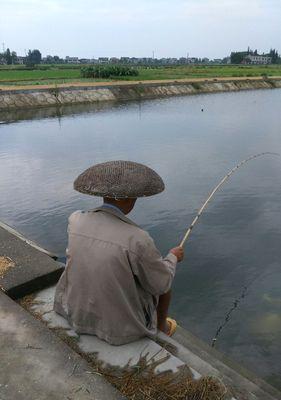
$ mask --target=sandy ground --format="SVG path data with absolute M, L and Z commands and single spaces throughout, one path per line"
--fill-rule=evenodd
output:
M 233 81 L 262 80 L 264 77 L 259 76 L 255 77 L 229 77 L 207 78 L 197 78 L 179 79 L 157 80 L 135 81 L 127 81 L 93 82 L 75 82 L 59 84 L 37 85 L 21 85 L 23 86 L 15 85 L 0 85 L 0 90 L 10 90 L 8 91 L 17 90 L 27 90 L 42 89 L 59 88 L 82 87 L 100 87 L 115 86 L 132 85 L 141 84 L 146 85 L 153 84 L 178 83 L 199 82 L 210 81 L 208 82 L 219 81 Z M 270 79 L 281 79 L 280 75 L 274 77 L 270 77 Z

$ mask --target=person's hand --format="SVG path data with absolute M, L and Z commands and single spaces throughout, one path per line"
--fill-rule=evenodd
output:
M 177 258 L 178 263 L 179 262 L 183 260 L 184 256 L 184 251 L 182 247 L 178 246 L 179 247 L 172 248 L 170 251 L 170 253 L 174 254 Z

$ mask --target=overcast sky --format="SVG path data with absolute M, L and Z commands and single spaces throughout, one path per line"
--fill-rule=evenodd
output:
M 112 0 L 0 0 L 0 43 L 2 52 L 3 44 L 21 55 L 25 55 L 25 50 L 38 48 L 43 55 L 75 56 L 91 58 L 121 56 L 151 57 L 154 50 L 156 58 L 186 56 L 220 58 L 230 54 L 231 50 L 244 50 L 248 46 L 261 52 L 268 51 L 271 46 L 281 51 L 281 0 Z

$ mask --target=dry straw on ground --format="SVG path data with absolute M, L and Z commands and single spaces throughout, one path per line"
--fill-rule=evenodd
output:
M 15 266 L 15 264 L 11 258 L 4 256 L 0 256 L 0 278 L 2 278 L 4 277 L 6 272 Z
M 61 328 L 54 328 L 51 330 L 70 347 L 85 359 L 90 365 L 92 369 L 87 373 L 103 376 L 125 396 L 130 400 L 225 400 L 232 397 L 224 385 L 218 379 L 208 376 L 203 377 L 197 380 L 194 379 L 188 366 L 180 369 L 177 373 L 170 371 L 158 373 L 156 371 L 157 366 L 166 361 L 169 356 L 165 356 L 156 360 L 158 353 L 148 358 L 148 354 L 141 356 L 137 364 L 133 365 L 129 364 L 123 368 L 110 367 L 104 364 L 100 361 L 95 353 L 83 353 L 79 347 L 77 342 L 77 338 L 71 337 L 67 334 L 66 330 Z M 42 316 L 31 308 L 35 303 L 34 295 L 30 295 L 21 299 L 18 303 L 47 325 Z
M 225 387 L 215 378 L 211 377 L 203 377 L 196 381 L 191 375 L 188 367 L 182 369 L 176 373 L 169 371 L 162 373 L 156 373 L 155 370 L 158 364 L 165 361 L 165 357 L 159 361 L 149 360 L 145 357 L 139 359 L 138 364 L 132 367 L 128 367 L 119 374 L 103 371 L 103 373 L 110 382 L 119 389 L 121 393 L 131 400 L 222 400 L 226 399 L 227 391 Z

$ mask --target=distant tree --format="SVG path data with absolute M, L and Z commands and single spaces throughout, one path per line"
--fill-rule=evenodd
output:
M 231 63 L 234 64 L 241 64 L 245 57 L 245 52 L 232 52 L 231 55 Z
M 5 54 L 4 53 L 0 53 L 0 65 L 5 65 L 6 63 Z
M 277 50 L 273 49 L 270 49 L 269 55 L 272 59 L 272 64 L 276 64 L 278 63 L 280 58 Z
M 31 51 L 31 50 L 28 51 L 28 55 L 26 59 L 26 65 L 30 66 L 34 66 L 36 64 L 40 64 L 42 59 L 42 57 L 40 51 L 37 49 Z
M 4 54 L 5 59 L 7 64 L 10 65 L 12 64 L 12 58 L 11 53 L 9 48 L 7 48 L 6 52 Z
M 13 50 L 11 54 L 12 64 L 16 64 L 18 59 L 17 58 L 17 53 L 14 51 Z
M 44 62 L 47 64 L 52 64 L 53 62 L 53 57 L 51 55 L 47 55 Z
M 34 62 L 33 64 L 32 57 L 32 53 L 30 49 L 28 52 L 28 54 L 26 58 L 26 65 L 30 67 L 32 67 L 36 64 Z
M 224 57 L 222 60 L 222 64 L 228 64 L 229 62 L 229 57 Z

